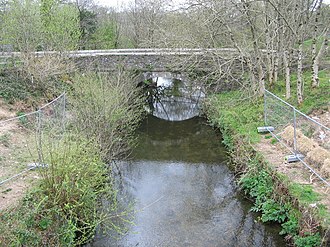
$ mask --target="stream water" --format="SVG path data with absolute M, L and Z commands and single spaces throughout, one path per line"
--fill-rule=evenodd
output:
M 155 116 L 149 115 L 143 122 L 138 132 L 139 136 L 139 145 L 132 153 L 133 161 L 120 164 L 121 175 L 122 179 L 119 188 L 119 196 L 126 203 L 134 202 L 134 224 L 128 224 L 129 232 L 122 237 L 106 236 L 96 236 L 92 246 L 114 246 L 119 247 L 148 246 L 191 246 L 195 247 L 202 246 L 255 246 L 260 247 L 285 246 L 283 239 L 278 235 L 279 229 L 277 225 L 266 225 L 258 222 L 255 214 L 249 211 L 251 204 L 243 198 L 237 190 L 232 172 L 228 169 L 226 151 L 221 142 L 221 136 L 210 127 L 203 118 L 197 116 L 186 119 L 189 114 L 183 112 L 183 121 L 170 121 L 159 118 L 159 111 Z M 180 111 L 175 109 L 175 119 L 179 119 Z M 168 112 L 162 116 L 169 116 Z

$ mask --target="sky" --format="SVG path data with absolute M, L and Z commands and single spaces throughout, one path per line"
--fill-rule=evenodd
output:
M 125 4 L 133 0 L 95 0 L 95 2 L 97 2 L 101 5 L 111 7 L 118 7 L 122 5 L 123 3 Z M 330 0 L 323 0 L 324 3 L 330 4 Z M 173 0 L 173 2 L 182 2 L 182 0 Z
M 134 0 L 93 0 L 97 3 L 104 6 L 115 7 L 119 7 L 123 4 L 127 4 L 129 2 L 134 2 Z M 184 0 L 172 0 L 173 3 L 180 3 L 184 2 Z
M 124 4 L 129 2 L 130 1 L 132 0 L 95 0 L 95 2 L 101 5 L 111 7 L 118 7 L 122 4 L 124 3 Z

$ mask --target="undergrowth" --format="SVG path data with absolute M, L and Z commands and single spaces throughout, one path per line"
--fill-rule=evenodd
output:
M 119 233 L 125 232 L 124 222 L 130 224 L 130 215 L 128 210 L 119 206 L 117 200 L 117 193 L 113 186 L 113 178 L 111 174 L 111 161 L 121 158 L 129 151 L 130 144 L 134 143 L 133 133 L 140 120 L 142 112 L 142 100 L 129 75 L 120 70 L 109 76 L 101 76 L 95 73 L 90 73 L 83 75 L 76 75 L 73 79 L 76 83 L 72 88 L 70 100 L 71 105 L 70 114 L 65 133 L 59 133 L 59 125 L 39 133 L 42 141 L 42 147 L 31 156 L 39 156 L 35 160 L 40 164 L 46 164 L 47 167 L 41 168 L 37 186 L 23 199 L 17 207 L 0 212 L 0 246 L 79 246 L 92 239 L 97 229 L 102 225 L 102 230 L 106 232 L 110 230 Z M 6 143 L 6 137 L 2 137 L 1 142 Z
M 304 90 L 304 100 L 303 104 L 299 105 L 297 104 L 296 83 L 297 78 L 296 74 L 291 74 L 291 98 L 287 100 L 285 98 L 285 84 L 282 78 L 278 81 L 274 87 L 269 90 L 274 93 L 281 98 L 287 101 L 298 109 L 304 113 L 309 114 L 314 110 L 318 110 L 327 109 L 330 105 L 330 100 L 329 102 L 330 94 L 330 85 L 329 81 L 330 75 L 329 71 L 323 70 L 319 72 L 320 87 L 316 88 L 311 88 L 311 77 L 312 75 L 310 71 L 303 72 Z
M 1 223 L 0 228 L 0 246 L 70 246 L 82 244 L 88 241 L 94 234 L 97 226 L 103 222 L 115 212 L 118 214 L 115 193 L 108 175 L 108 170 L 107 166 L 101 159 L 98 151 L 94 144 L 75 136 L 67 136 L 55 145 L 49 145 L 44 152 L 44 162 L 50 166 L 39 171 L 42 178 L 39 183 L 24 199 L 18 207 L 1 214 L 0 219 Z M 108 209 L 112 213 L 101 211 L 103 200 L 107 200 L 110 206 Z
M 263 111 L 264 103 L 263 99 L 252 101 L 248 99 L 243 99 L 241 92 L 237 91 L 231 91 L 212 96 L 206 104 L 205 109 L 211 124 L 219 128 L 223 135 L 223 142 L 227 147 L 231 155 L 235 171 L 240 177 L 239 183 L 242 189 L 247 196 L 254 199 L 254 207 L 250 210 L 261 213 L 260 220 L 263 222 L 277 222 L 281 224 L 282 228 L 280 234 L 285 235 L 287 240 L 293 242 L 297 247 L 308 246 L 320 246 L 322 241 L 319 231 L 319 224 L 312 219 L 305 219 L 309 217 L 300 212 L 306 206 L 319 200 L 319 196 L 308 186 L 299 185 L 288 180 L 284 175 L 275 173 L 271 168 L 258 153 L 256 153 L 250 144 L 257 143 L 261 137 L 256 130 L 258 126 L 263 126 Z M 330 86 L 328 82 L 329 75 L 324 71 L 320 71 L 320 87 L 315 89 L 311 89 L 310 82 L 311 74 L 308 72 L 304 73 L 305 87 L 305 99 L 304 103 L 298 107 L 295 93 L 295 75 L 292 76 L 292 98 L 288 101 L 307 114 L 316 109 L 322 109 L 329 106 Z M 284 85 L 284 81 L 279 81 L 270 91 L 283 98 L 285 97 Z M 324 218 L 327 210 L 319 204 L 316 214 L 318 218 Z
M 18 102 L 22 102 L 29 106 L 37 107 L 40 101 L 45 101 L 52 100 L 57 95 L 67 90 L 70 86 L 67 79 L 68 75 L 64 74 L 55 78 L 49 78 L 43 83 L 36 84 L 35 80 L 31 77 L 22 74 L 22 73 L 18 68 L 12 67 L 7 67 L 0 70 L 0 98 L 4 100 L 7 104 L 14 104 Z

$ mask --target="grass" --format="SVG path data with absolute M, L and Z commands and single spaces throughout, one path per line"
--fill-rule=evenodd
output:
M 0 217 L 0 233 L 0 246 L 58 246 L 71 246 L 85 243 L 94 233 L 99 224 L 106 221 L 107 217 L 111 217 L 112 213 L 116 212 L 115 193 L 112 187 L 107 166 L 101 159 L 95 144 L 80 138 L 75 135 L 65 137 L 55 145 L 48 145 L 44 152 L 44 162 L 50 166 L 46 169 L 40 169 L 40 175 L 42 178 L 39 183 L 24 199 L 17 208 L 1 212 Z M 101 197 L 105 200 L 109 202 L 107 210 L 112 212 L 108 214 L 100 210 L 102 204 Z
M 218 95 L 214 95 L 209 102 L 208 106 L 210 119 L 213 124 L 218 125 L 220 121 L 226 126 L 230 126 L 230 128 L 235 129 L 236 134 L 248 138 L 251 143 L 257 143 L 260 139 L 260 135 L 255 131 L 257 127 L 263 125 L 263 100 L 261 99 L 254 101 L 245 101 L 241 100 L 241 96 L 240 92 L 235 91 L 233 92 L 226 92 Z
M 308 205 L 312 203 L 314 203 L 320 200 L 320 195 L 313 191 L 313 190 L 312 186 L 308 185 L 301 185 L 296 183 L 292 183 L 294 184 L 291 184 L 290 189 L 291 193 L 297 198 L 298 198 L 300 202 L 306 205 Z
M 279 141 L 277 139 L 273 138 L 272 138 L 270 142 L 273 146 L 275 144 Z
M 222 125 L 230 126 L 237 134 L 247 139 L 251 143 L 256 143 L 261 139 L 260 134 L 257 133 L 256 128 L 264 125 L 263 110 L 264 112 L 264 100 L 262 99 L 246 100 L 242 99 L 242 94 L 238 91 L 231 91 L 211 96 L 209 101 L 207 104 L 207 110 L 210 121 L 214 124 L 219 126 L 220 121 Z M 330 85 L 329 81 L 330 75 L 328 71 L 321 71 L 319 75 L 320 81 L 320 87 L 315 89 L 311 89 L 311 83 L 305 83 L 305 98 L 302 105 L 297 105 L 297 96 L 294 94 L 296 87 L 292 82 L 292 97 L 287 101 L 291 104 L 295 106 L 304 113 L 309 114 L 314 110 L 325 109 L 330 105 Z M 284 82 L 280 80 L 271 91 L 276 95 L 285 100 Z M 310 82 L 311 74 L 310 72 L 305 72 L 304 77 L 306 82 Z M 294 83 L 296 76 L 292 75 L 291 79 Z
M 256 202 L 253 209 L 262 213 L 262 221 L 277 221 L 282 223 L 283 230 L 282 233 L 289 235 L 289 238 L 293 240 L 297 246 L 304 246 L 305 243 L 309 246 L 319 246 L 321 239 L 319 234 L 315 231 L 298 235 L 298 227 L 299 218 L 302 214 L 296 213 L 297 209 L 282 202 L 290 198 L 294 198 L 298 200 L 300 205 L 309 206 L 310 204 L 317 203 L 318 207 L 316 211 L 317 218 L 325 221 L 329 218 L 326 207 L 319 204 L 320 196 L 314 192 L 311 186 L 300 185 L 292 182 L 283 174 L 278 174 L 271 171 L 262 159 L 257 162 L 257 170 L 255 164 L 251 166 L 250 162 L 256 154 L 253 150 L 247 148 L 242 150 L 242 146 L 247 146 L 258 142 L 263 138 L 269 139 L 272 144 L 276 144 L 276 140 L 269 135 L 263 136 L 257 133 L 257 126 L 264 126 L 264 99 L 244 99 L 244 94 L 238 91 L 232 91 L 211 96 L 205 106 L 206 112 L 211 123 L 221 129 L 224 143 L 234 155 L 242 157 L 233 157 L 234 163 L 238 160 L 244 163 L 243 167 L 239 172 L 244 174 L 241 179 L 241 185 L 247 194 L 254 198 Z M 296 75 L 291 76 L 292 85 L 291 89 L 292 97 L 287 101 L 304 113 L 309 114 L 314 110 L 327 109 L 329 106 L 330 91 L 329 72 L 325 71 L 320 71 L 319 75 L 320 81 L 320 88 L 311 88 L 311 72 L 305 72 L 303 76 L 305 84 L 304 92 L 305 96 L 303 104 L 297 105 L 297 97 L 295 93 L 296 87 L 295 83 Z M 269 91 L 285 100 L 285 84 L 283 79 L 276 83 Z M 269 181 L 267 186 L 263 182 L 267 176 L 278 181 L 285 186 L 289 184 L 287 192 L 282 195 L 283 191 L 277 191 Z M 280 196 L 280 203 L 272 201 L 279 198 Z M 266 171 L 269 175 L 265 175 L 262 171 Z M 277 198 L 273 198 L 274 194 L 278 194 Z
M 319 72 L 320 88 L 311 88 L 311 72 L 309 71 L 304 72 L 303 76 L 304 84 L 304 93 L 305 95 L 303 104 L 299 105 L 297 104 L 296 85 L 296 81 L 297 79 L 296 74 L 292 74 L 291 79 L 291 89 L 292 95 L 290 99 L 288 100 L 285 99 L 285 84 L 282 78 L 273 88 L 269 90 L 284 100 L 288 101 L 291 104 L 304 113 L 309 114 L 316 109 L 324 109 L 330 105 L 330 72 L 325 70 Z
M 306 52 L 311 52 L 311 50 L 313 39 L 308 39 L 303 42 L 303 50 Z M 316 38 L 316 45 L 317 51 L 319 50 L 321 46 L 324 41 L 324 37 L 322 36 L 320 36 Z
M 117 194 L 112 185 L 113 179 L 111 175 L 111 162 L 105 162 L 121 158 L 129 149 L 129 144 L 134 143 L 133 131 L 138 125 L 143 110 L 142 105 L 143 101 L 128 75 L 119 71 L 111 77 L 102 77 L 96 73 L 74 76 L 75 84 L 71 91 L 70 114 L 74 117 L 66 127 L 66 134 L 59 135 L 54 127 L 55 134 L 50 130 L 42 132 L 42 154 L 40 159 L 33 159 L 43 164 L 47 164 L 49 168 L 40 170 L 41 179 L 31 192 L 23 199 L 17 207 L 0 212 L 0 246 L 71 246 L 82 245 L 92 238 L 97 228 L 101 226 L 103 231 L 112 230 L 119 233 L 126 231 L 120 223 L 130 222 L 129 215 L 125 209 L 120 209 L 117 200 Z M 38 155 L 36 151 L 32 145 L 30 159 Z M 23 125 L 27 124 L 24 118 Z M 7 138 L 2 137 L 3 141 Z
M 0 144 L 4 145 L 5 147 L 9 147 L 10 145 L 10 134 L 6 133 L 1 135 L 0 136 Z

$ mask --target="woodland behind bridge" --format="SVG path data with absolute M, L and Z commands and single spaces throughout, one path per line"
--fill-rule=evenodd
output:
M 265 87 L 270 88 L 276 85 L 279 77 L 285 78 L 286 98 L 290 98 L 292 93 L 296 93 L 299 105 L 304 101 L 304 84 L 309 83 L 315 88 L 319 86 L 319 65 L 323 61 L 324 66 L 329 66 L 328 46 L 329 32 L 330 6 L 322 0 L 190 0 L 178 4 L 170 0 L 135 0 L 117 9 L 97 5 L 93 0 L 25 0 L 0 0 L 0 48 L 4 51 L 22 51 L 26 54 L 41 50 L 54 50 L 59 51 L 93 49 L 134 48 L 216 48 L 231 47 L 238 50 L 238 57 L 245 66 L 239 75 L 232 72 L 228 62 L 224 62 L 214 53 L 213 58 L 216 63 L 212 71 L 205 76 L 204 81 L 211 81 L 214 85 L 225 78 L 230 82 L 239 82 L 241 87 L 252 96 L 262 95 Z M 52 68 L 45 66 L 46 60 L 37 66 L 33 56 L 25 55 L 22 71 L 29 80 L 40 81 L 65 73 L 73 68 L 64 65 L 63 57 L 51 60 Z M 312 70 L 312 81 L 303 81 L 303 70 Z M 290 76 L 294 72 L 297 79 L 293 82 Z M 267 49 L 266 56 L 262 54 L 261 49 Z M 291 92 L 293 84 L 297 92 Z M 37 72 L 43 70 L 42 76 Z

